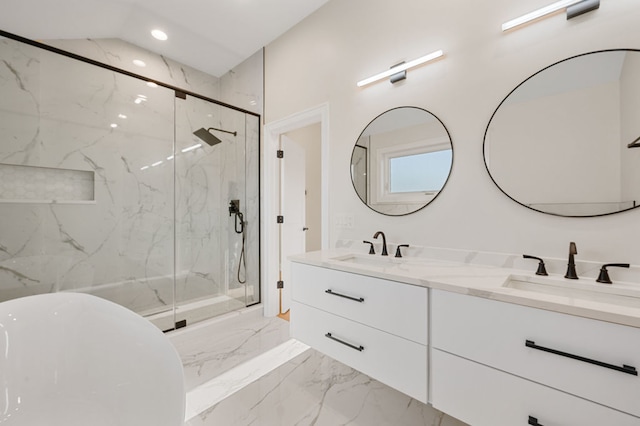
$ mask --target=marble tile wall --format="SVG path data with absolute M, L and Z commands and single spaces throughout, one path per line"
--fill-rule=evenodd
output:
M 139 169 L 159 155 L 168 156 L 173 152 L 173 90 L 147 87 L 145 83 L 32 47 L 2 39 L 0 43 L 0 138 L 0 163 L 4 164 L 88 171 L 94 173 L 94 204 L 76 205 L 53 203 L 23 204 L 0 204 L 0 269 L 3 285 L 0 289 L 0 301 L 21 294 L 83 289 L 117 283 L 133 284 L 137 288 L 149 288 L 153 297 L 137 308 L 144 310 L 170 301 L 173 269 L 173 205 L 173 178 L 171 173 L 144 173 Z M 133 97 L 144 93 L 148 100 L 135 105 Z M 53 255 L 59 262 L 42 261 Z M 43 265 L 55 266 L 52 271 Z
M 149 51 L 119 39 L 77 39 L 75 40 L 45 40 L 46 44 L 134 73 L 146 76 L 152 79 L 189 91 L 262 115 L 263 107 L 263 49 L 259 50 L 243 62 L 219 78 L 202 72 L 157 53 Z M 135 59 L 143 60 L 147 66 L 142 68 L 132 64 Z
M 95 202 L 91 205 L 69 205 L 58 203 L 0 203 L 0 275 L 2 282 L 0 300 L 42 292 L 73 290 L 88 291 L 104 296 L 144 314 L 172 307 L 174 274 L 181 285 L 180 300 L 207 297 L 235 287 L 258 298 L 258 263 L 257 228 L 259 118 L 194 98 L 176 99 L 173 90 L 149 86 L 145 82 L 6 39 L 0 41 L 0 164 L 89 171 L 95 175 Z M 158 55 L 149 55 L 144 72 L 148 77 L 215 98 L 220 94 L 219 79 L 187 68 Z M 247 281 L 252 287 L 244 291 L 234 279 L 241 238 L 231 230 L 232 221 L 226 210 L 229 198 L 241 199 L 247 223 Z M 112 62 L 123 63 L 139 55 L 139 49 L 115 40 L 100 41 L 82 40 L 60 42 L 58 48 L 73 44 L 78 51 L 91 50 Z M 221 137 L 224 143 L 183 153 L 181 149 L 197 141 L 191 132 L 201 127 L 221 127 L 239 131 L 237 137 Z M 174 243 L 179 251 L 174 272 Z M 174 212 L 174 196 L 180 208 Z M 177 178 L 174 192 L 174 166 Z M 174 241 L 174 227 L 179 240 Z M 177 137 L 174 153 L 174 130 Z
M 220 79 L 185 65 L 159 54 L 147 50 L 119 39 L 112 38 L 110 39 L 84 39 L 44 40 L 45 44 L 109 65 L 167 84 L 214 99 L 220 100 Z M 134 65 L 133 60 L 142 60 L 146 66 L 142 67 Z

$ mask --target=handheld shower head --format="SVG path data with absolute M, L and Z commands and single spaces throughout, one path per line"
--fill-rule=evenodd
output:
M 211 146 L 213 146 L 223 141 L 212 134 L 210 131 L 213 130 L 231 134 L 236 137 L 237 132 L 233 132 L 215 128 L 209 128 L 207 129 L 203 128 L 197 129 L 193 134 Z

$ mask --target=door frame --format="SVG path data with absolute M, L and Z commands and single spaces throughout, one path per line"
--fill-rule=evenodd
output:
M 280 211 L 280 182 L 279 159 L 275 156 L 280 144 L 280 135 L 319 122 L 321 131 L 321 228 L 321 247 L 326 250 L 329 246 L 329 175 L 328 171 L 329 157 L 329 104 L 325 103 L 316 107 L 296 113 L 282 119 L 264 125 L 264 146 L 263 159 L 264 163 L 261 193 L 261 227 L 264 231 L 261 236 L 261 266 L 262 298 L 265 316 L 270 317 L 278 315 L 278 294 L 277 283 L 279 275 L 279 226 L 276 222 L 276 218 Z M 285 283 L 285 287 L 291 284 Z

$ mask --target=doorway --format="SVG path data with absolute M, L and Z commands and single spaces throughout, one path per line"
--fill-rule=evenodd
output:
M 262 237 L 264 266 L 263 271 L 263 296 L 265 316 L 273 316 L 284 313 L 288 310 L 291 294 L 290 280 L 288 274 L 288 256 L 304 252 L 327 248 L 329 240 L 328 229 L 328 175 L 327 171 L 328 147 L 328 104 L 296 114 L 282 120 L 265 125 L 265 177 L 263 181 L 263 191 L 262 204 L 264 233 Z M 283 151 L 283 158 L 279 158 L 278 151 Z M 282 223 L 278 223 L 279 216 L 283 216 Z
M 290 285 L 285 285 L 291 283 L 290 264 L 288 256 L 321 249 L 321 165 L 319 160 L 321 151 L 321 130 L 320 123 L 316 123 L 281 135 L 280 145 L 282 156 L 280 163 L 280 211 L 284 218 L 280 231 L 280 264 L 281 288 L 279 288 L 279 304 L 278 315 L 288 320 L 291 297 Z

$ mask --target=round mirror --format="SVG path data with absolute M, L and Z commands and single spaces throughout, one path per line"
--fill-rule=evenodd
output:
M 387 215 L 406 215 L 421 209 L 435 199 L 445 185 L 450 173 L 452 162 L 452 146 L 450 136 L 444 124 L 434 115 L 423 109 L 415 107 L 398 107 L 385 112 L 377 117 L 363 130 L 355 144 L 351 159 L 351 175 L 353 185 L 360 199 L 369 207 L 375 211 Z
M 593 52 L 566 59 L 541 70 L 516 87 L 499 105 L 488 124 L 484 139 L 484 154 L 485 164 L 492 179 L 504 193 L 518 203 L 540 212 L 569 217 L 601 216 L 635 208 L 640 197 L 640 76 L 640 51 L 622 49 Z

